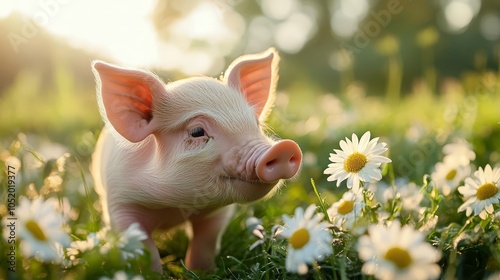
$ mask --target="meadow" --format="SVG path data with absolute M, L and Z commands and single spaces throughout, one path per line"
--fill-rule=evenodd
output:
M 373 95 L 369 88 L 352 79 L 339 93 L 324 92 L 307 81 L 299 80 L 278 91 L 275 109 L 268 121 L 275 134 L 298 141 L 304 153 L 302 171 L 296 179 L 288 182 L 272 199 L 239 206 L 222 240 L 222 248 L 216 260 L 217 269 L 211 273 L 186 270 L 183 260 L 189 239 L 182 229 L 159 233 L 155 236 L 163 262 L 164 276 L 149 270 L 148 251 L 142 247 L 143 233 L 134 227 L 121 234 L 105 227 L 101 219 L 102 210 L 89 171 L 91 156 L 101 125 L 93 95 L 79 94 L 74 79 L 62 69 L 54 77 L 54 93 L 42 96 L 33 93 L 41 81 L 27 73 L 7 91 L 17 93 L 5 95 L 0 112 L 3 136 L 0 145 L 0 161 L 5 170 L 0 174 L 2 235 L 0 279 L 343 279 L 419 279 L 497 279 L 500 273 L 499 215 L 500 161 L 500 73 L 480 70 L 462 78 L 442 81 L 434 90 L 422 81 L 400 97 Z M 374 158 L 365 156 L 364 164 L 347 166 L 348 154 L 344 147 L 353 145 L 367 148 L 360 154 L 370 155 L 370 146 L 377 156 L 369 176 L 361 177 L 358 191 L 346 178 L 363 171 Z M 347 175 L 334 178 L 324 172 L 332 162 L 332 154 L 340 154 L 340 149 L 347 153 L 337 164 Z M 370 138 L 361 137 L 369 130 Z
M 500 48 L 500 2 L 485 0 L 406 1 L 402 0 L 309 0 L 251 1 L 238 0 L 154 1 L 87 1 L 49 0 L 45 1 L 0 1 L 0 223 L 0 279 L 398 279 L 500 279 Z M 98 111 L 91 62 L 97 59 L 151 69 L 166 82 L 203 73 L 217 78 L 234 57 L 247 53 L 254 53 L 275 46 L 281 57 L 275 108 L 267 121 L 269 135 L 296 140 L 303 152 L 302 168 L 297 178 L 287 181 L 271 199 L 239 206 L 223 236 L 214 272 L 190 271 L 183 262 L 190 239 L 183 228 L 154 234 L 163 261 L 163 274 L 151 271 L 148 251 L 144 247 L 145 234 L 134 224 L 121 234 L 107 227 L 102 220 L 102 209 L 88 166 L 103 124 Z

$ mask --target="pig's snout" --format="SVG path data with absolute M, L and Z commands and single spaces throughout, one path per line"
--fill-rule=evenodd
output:
M 259 179 L 264 182 L 274 182 L 283 179 L 288 179 L 294 176 L 299 170 L 302 159 L 302 153 L 300 148 L 294 141 L 288 140 L 282 140 L 274 145 L 261 156 L 256 165 L 256 174 Z

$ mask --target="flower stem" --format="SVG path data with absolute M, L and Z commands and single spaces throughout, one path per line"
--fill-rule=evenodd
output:
M 319 193 L 315 184 L 314 179 L 311 178 L 311 184 L 313 188 L 313 190 L 315 194 L 318 199 L 320 208 L 321 208 L 321 211 L 329 220 L 328 216 L 327 207 L 324 200 Z

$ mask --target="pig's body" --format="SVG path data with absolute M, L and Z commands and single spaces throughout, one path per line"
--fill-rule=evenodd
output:
M 147 72 L 119 68 L 99 62 L 94 63 L 95 74 L 98 79 L 98 99 L 102 115 L 107 127 L 102 132 L 94 155 L 92 168 L 97 192 L 101 195 L 106 219 L 116 229 L 123 230 L 133 223 L 139 223 L 149 236 L 156 228 L 169 228 L 190 220 L 193 230 L 193 237 L 186 258 L 186 266 L 196 269 L 211 269 L 214 265 L 214 257 L 217 252 L 220 237 L 229 220 L 235 202 L 250 202 L 272 194 L 280 179 L 287 179 L 295 175 L 300 166 L 301 152 L 296 144 L 291 140 L 273 141 L 263 133 L 259 123 L 268 113 L 272 102 L 276 73 L 275 52 L 269 51 L 262 54 L 240 58 L 230 67 L 223 81 L 202 77 L 186 79 L 165 85 L 155 76 Z M 154 267 L 161 271 L 160 257 L 150 236 L 147 242 L 152 252 Z
M 152 232 L 156 229 L 169 229 L 185 222 L 191 220 L 193 232 L 198 231 L 206 233 L 194 235 L 189 252 L 202 252 L 194 258 L 192 253 L 188 253 L 186 261 L 192 268 L 207 269 L 213 266 L 213 258 L 218 250 L 222 229 L 226 226 L 233 211 L 233 205 L 222 207 L 224 205 L 202 207 L 204 202 L 202 197 L 193 195 L 187 200 L 185 195 L 181 195 L 182 199 L 175 200 L 175 192 L 167 194 L 168 199 L 164 202 L 158 200 L 159 196 L 146 191 L 152 188 L 144 188 L 143 186 L 151 184 L 159 186 L 167 183 L 152 182 L 153 174 L 161 166 L 156 166 L 137 164 L 138 159 L 134 159 L 134 149 L 146 149 L 155 142 L 154 137 L 147 140 L 147 144 L 132 149 L 120 147 L 111 133 L 105 129 L 102 130 L 93 159 L 93 174 L 96 181 L 96 190 L 101 198 L 106 223 L 111 222 L 114 228 L 120 231 L 125 230 L 130 224 L 138 222 L 150 237 L 146 242 L 150 249 L 153 257 L 153 265 L 156 270 L 161 270 L 160 258 L 154 242 L 151 238 Z M 215 240 L 209 241 L 199 237 L 207 236 L 210 231 L 209 237 Z M 191 206 L 186 205 L 182 206 L 183 202 L 190 202 Z M 169 185 L 164 185 L 164 189 L 169 189 Z M 152 163 L 155 161 L 150 159 L 147 163 Z M 201 219 L 205 223 L 198 223 Z M 196 207 L 192 204 L 199 203 Z M 126 162 L 131 164 L 122 164 Z M 112 168 L 117 166 L 121 168 Z

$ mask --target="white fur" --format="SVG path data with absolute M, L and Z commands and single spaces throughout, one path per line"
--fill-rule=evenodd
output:
M 145 114 L 136 108 L 121 108 L 123 104 L 127 105 L 128 93 L 114 92 L 123 103 L 117 104 L 112 100 L 110 104 L 116 105 L 112 112 L 116 118 L 116 112 L 134 113 L 133 122 L 124 126 L 122 122 L 120 134 L 114 127 L 108 116 L 103 97 L 100 73 L 95 69 L 100 112 L 106 125 L 98 141 L 93 157 L 92 172 L 95 180 L 96 190 L 102 199 L 105 221 L 120 224 L 115 226 L 123 230 L 128 215 L 148 228 L 148 219 L 171 226 L 182 220 L 192 219 L 193 228 L 199 230 L 204 227 L 203 219 L 210 220 L 214 227 L 206 227 L 208 234 L 195 234 L 188 258 L 193 266 L 204 265 L 208 262 L 196 256 L 196 250 L 211 252 L 219 246 L 220 235 L 228 220 L 233 207 L 226 207 L 209 215 L 215 209 L 237 202 L 249 202 L 274 193 L 273 184 L 260 182 L 254 172 L 259 156 L 271 147 L 274 141 L 265 135 L 259 122 L 264 120 L 271 108 L 274 100 L 274 89 L 277 78 L 277 55 L 273 49 L 263 54 L 243 57 L 235 61 L 228 70 L 223 81 L 204 77 L 189 78 L 165 85 L 155 76 L 147 72 L 118 68 L 105 64 L 100 65 L 108 75 L 124 72 L 127 78 L 143 81 L 152 88 L 152 118 L 147 120 L 136 117 Z M 250 105 L 240 87 L 231 87 L 226 76 L 239 74 L 231 71 L 253 61 L 266 62 L 273 57 L 271 75 L 264 85 L 270 84 L 270 93 L 260 95 L 258 102 L 263 103 Z M 208 136 L 194 138 L 189 136 L 189 129 L 199 126 L 209 129 Z M 152 133 L 147 136 L 133 134 L 135 129 Z M 126 136 L 141 140 L 136 143 L 129 142 L 122 134 L 125 130 Z M 113 89 L 122 89 L 122 80 L 118 79 Z M 157 209 L 160 214 L 153 217 L 152 209 Z M 159 256 L 153 259 L 158 270 Z M 154 246 L 152 239 L 147 239 L 148 246 Z M 213 240 L 216 244 L 204 242 L 205 238 Z M 184 217 L 167 217 L 181 213 Z M 152 217 L 144 216 L 146 212 Z

